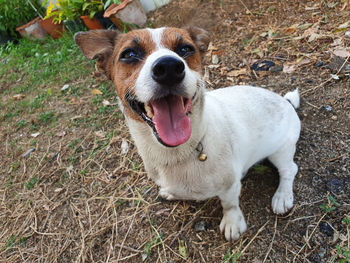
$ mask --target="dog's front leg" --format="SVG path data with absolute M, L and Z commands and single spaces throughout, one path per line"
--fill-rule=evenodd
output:
M 241 188 L 241 183 L 239 179 L 233 183 L 229 189 L 224 193 L 219 196 L 223 209 L 223 216 L 222 220 L 220 224 L 220 228 L 221 232 L 224 232 L 225 238 L 229 241 L 238 239 L 239 237 L 247 228 L 245 220 L 241 210 L 239 206 L 239 199 Z

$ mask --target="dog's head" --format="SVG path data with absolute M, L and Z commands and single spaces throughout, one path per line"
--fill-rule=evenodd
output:
M 200 88 L 201 58 L 207 48 L 209 41 L 209 35 L 205 30 L 194 27 L 189 27 L 184 29 L 172 28 L 147 29 L 135 30 L 125 34 L 121 34 L 116 31 L 100 30 L 80 32 L 75 35 L 75 41 L 79 46 L 86 57 L 90 59 L 97 59 L 97 66 L 113 81 L 120 99 L 123 105 L 125 114 L 136 121 L 147 123 L 152 129 L 159 142 L 166 146 L 177 146 L 186 142 L 191 137 L 191 122 L 190 118 L 192 102 L 196 101 L 196 95 Z

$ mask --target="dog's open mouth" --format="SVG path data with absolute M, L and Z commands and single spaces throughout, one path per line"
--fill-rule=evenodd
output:
M 169 95 L 168 96 L 145 103 L 140 102 L 133 98 L 127 97 L 127 100 L 130 106 L 153 130 L 157 138 L 163 145 L 173 147 L 183 144 L 191 137 L 191 126 L 190 119 L 188 115 L 191 110 L 192 99 L 189 99 L 181 96 Z

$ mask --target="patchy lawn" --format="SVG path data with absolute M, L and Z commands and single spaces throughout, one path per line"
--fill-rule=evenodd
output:
M 283 216 L 276 216 L 271 212 L 270 202 L 278 183 L 277 171 L 268 163 L 262 163 L 252 168 L 242 184 L 241 207 L 247 219 L 248 231 L 234 243 L 226 242 L 218 230 L 222 214 L 218 198 L 203 202 L 163 201 L 158 198 L 156 185 L 148 179 L 118 107 L 114 88 L 105 78 L 94 71 L 94 63 L 85 60 L 69 34 L 59 40 L 25 41 L 0 49 L 0 136 L 1 140 L 0 151 L 0 262 L 227 262 L 350 262 L 350 70 L 349 55 L 350 39 L 345 36 L 350 29 L 350 7 L 343 1 L 282 1 L 174 0 L 170 3 L 149 15 L 149 23 L 156 27 L 165 25 L 180 26 L 190 23 L 205 27 L 212 34 L 212 42 L 206 56 L 204 75 L 209 88 L 218 88 L 236 84 L 250 84 L 264 87 L 283 94 L 298 87 L 302 97 L 301 108 L 297 111 L 302 121 L 302 132 L 295 158 L 300 170 L 295 181 L 295 205 L 291 212 Z

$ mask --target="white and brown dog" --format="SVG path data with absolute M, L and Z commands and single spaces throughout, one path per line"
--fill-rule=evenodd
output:
M 90 59 L 97 59 L 97 64 L 114 83 L 128 125 L 149 176 L 160 186 L 159 194 L 166 199 L 188 199 L 201 200 L 217 196 L 222 200 L 223 216 L 220 226 L 227 240 L 237 239 L 246 229 L 246 222 L 239 206 L 239 200 L 242 177 L 252 165 L 266 157 L 278 168 L 280 179 L 278 188 L 272 199 L 272 210 L 279 214 L 287 212 L 293 205 L 293 181 L 298 169 L 293 159 L 300 130 L 300 121 L 295 111 L 299 104 L 299 95 L 297 90 L 286 94 L 284 98 L 265 89 L 248 86 L 237 86 L 211 91 L 205 90 L 205 84 L 201 77 L 201 59 L 207 48 L 209 37 L 207 32 L 198 28 L 190 27 L 185 29 L 169 28 L 135 30 L 125 34 L 114 31 L 100 30 L 76 33 L 75 40 L 85 56 Z

